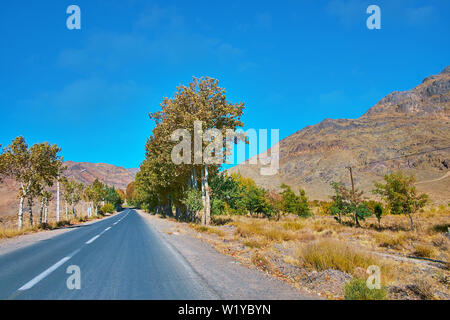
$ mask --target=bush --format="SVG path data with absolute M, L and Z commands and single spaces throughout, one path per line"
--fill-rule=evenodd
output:
M 186 191 L 184 199 L 183 198 L 182 203 L 186 205 L 190 212 L 198 212 L 202 210 L 203 208 L 202 196 L 201 191 L 193 189 L 189 189 L 191 190 Z
M 114 205 L 110 203 L 106 203 L 105 205 L 100 208 L 100 212 L 103 214 L 109 213 L 113 213 L 115 209 L 115 206 Z
M 213 215 L 223 215 L 225 212 L 225 203 L 223 200 L 214 198 L 212 200 L 211 207 L 211 211 Z
M 367 286 L 366 281 L 358 278 L 354 278 L 346 283 L 344 289 L 344 295 L 346 300 L 382 300 L 386 299 L 386 289 L 383 287 L 379 289 L 369 289 Z

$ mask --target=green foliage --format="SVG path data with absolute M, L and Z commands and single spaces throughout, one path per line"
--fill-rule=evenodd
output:
M 194 212 L 198 212 L 202 210 L 203 209 L 203 205 L 201 191 L 193 189 L 191 189 L 187 191 L 186 190 L 184 199 L 182 201 L 187 207 L 190 211 Z
M 35 197 L 41 196 L 47 186 L 52 186 L 56 180 L 62 168 L 62 158 L 57 154 L 62 150 L 56 145 L 51 145 L 46 142 L 33 145 L 29 148 L 23 136 L 19 136 L 12 141 L 3 151 L 0 155 L 0 181 L 6 177 L 13 178 L 18 184 L 18 198 L 20 199 L 18 228 L 22 229 L 22 203 L 26 197 L 31 208 Z M 30 221 L 32 224 L 32 217 L 30 213 Z
M 344 291 L 344 295 L 346 300 L 382 300 L 386 299 L 387 293 L 386 289 L 383 287 L 379 289 L 370 289 L 368 288 L 365 280 L 356 278 L 354 278 L 345 284 Z
M 105 186 L 104 195 L 104 201 L 108 203 L 113 205 L 113 206 L 118 212 L 119 210 L 120 212 L 123 201 L 119 194 L 115 189 L 116 188 L 112 187 Z
M 211 211 L 213 215 L 221 215 L 225 213 L 225 207 L 226 201 L 225 203 L 222 199 L 214 198 L 212 200 L 211 207 Z
M 377 205 L 376 203 L 373 209 L 373 211 L 378 221 L 378 222 L 380 226 L 382 216 L 383 214 L 383 208 L 381 204 L 377 203 Z
M 411 215 L 425 206 L 428 201 L 428 195 L 424 194 L 418 194 L 415 185 L 415 176 L 405 176 L 401 171 L 384 176 L 385 183 L 375 183 L 375 188 L 372 193 L 379 195 L 389 206 L 391 214 L 405 214 L 409 216 L 412 230 L 414 227 L 412 217 Z
M 109 213 L 113 213 L 115 210 L 115 208 L 113 204 L 111 203 L 107 203 L 100 208 L 100 212 L 104 214 Z
M 304 190 L 299 188 L 299 195 L 297 196 L 288 185 L 283 184 L 281 185 L 282 193 L 281 191 L 282 203 L 282 208 L 284 212 L 288 213 L 292 213 L 297 215 L 300 217 L 306 217 L 312 215 L 312 213 L 308 203 L 308 199 Z
M 193 142 L 196 129 L 194 122 L 201 123 L 204 131 L 214 128 L 220 131 L 225 138 L 227 130 L 233 130 L 244 125 L 240 119 L 243 113 L 244 103 L 232 103 L 227 100 L 225 89 L 219 87 L 218 80 L 206 77 L 204 78 L 194 78 L 190 84 L 178 86 L 175 94 L 170 98 L 164 98 L 160 105 L 160 111 L 148 114 L 156 124 L 146 144 L 146 159 L 142 162 L 135 181 L 135 201 L 140 204 L 147 204 L 155 208 L 170 203 L 176 207 L 182 219 L 192 220 L 192 216 L 187 216 L 198 210 L 198 197 L 184 191 L 189 189 L 204 190 L 205 198 L 210 198 L 210 205 L 216 204 L 216 211 L 220 209 L 219 202 L 214 200 L 214 196 L 209 197 L 212 188 L 206 188 L 206 181 L 200 177 L 208 170 L 209 176 L 208 182 L 212 184 L 212 179 L 219 169 L 219 164 L 194 164 L 193 158 L 194 150 L 193 143 L 182 149 L 183 159 L 182 163 L 175 164 L 172 155 L 175 147 L 179 147 L 180 141 L 172 138 L 177 129 L 183 129 L 182 141 L 189 140 Z M 222 189 L 222 195 L 219 188 L 215 198 L 231 205 L 237 207 L 227 190 Z M 213 152 L 220 158 L 221 153 L 225 159 L 225 151 L 229 144 Z M 205 207 L 205 223 L 209 222 L 210 207 Z M 201 147 L 202 152 L 210 142 L 204 138 Z M 185 210 L 187 205 L 194 210 Z
M 342 218 L 347 215 L 351 214 L 356 225 L 359 226 L 359 220 L 362 220 L 374 214 L 364 202 L 363 203 L 362 196 L 363 192 L 356 190 L 355 191 L 347 189 L 342 183 L 332 182 L 332 187 L 336 193 L 332 197 L 332 203 L 329 209 L 332 214 L 336 216 L 336 221 L 342 222 Z
M 133 206 L 138 205 L 137 196 L 136 186 L 136 182 L 134 181 L 133 181 L 128 184 L 126 189 L 125 196 L 128 205 L 129 205 Z
M 238 209 L 242 194 L 242 188 L 238 181 L 225 173 L 220 173 L 212 177 L 210 184 L 212 191 L 212 205 L 215 199 L 219 200 L 224 206 L 225 202 L 230 208 L 234 209 Z M 214 210 L 211 211 L 214 213 Z M 219 202 L 216 203 L 219 204 Z

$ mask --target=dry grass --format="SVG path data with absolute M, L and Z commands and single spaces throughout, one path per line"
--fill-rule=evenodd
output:
M 423 244 L 420 244 L 416 246 L 414 251 L 413 254 L 414 255 L 418 257 L 430 258 L 434 258 L 436 256 L 435 249 L 431 246 Z
M 242 243 L 247 247 L 252 248 L 262 248 L 268 245 L 270 243 L 266 240 L 261 240 L 257 239 L 259 240 L 247 240 Z
M 271 221 L 265 220 L 260 220 L 245 218 L 247 219 L 241 219 L 235 220 L 232 224 L 236 226 L 235 234 L 240 236 L 244 238 L 261 237 L 269 241 L 274 241 L 278 242 L 283 241 L 289 241 L 298 239 L 298 234 L 291 230 L 286 230 L 282 223 L 278 222 Z
M 192 223 L 191 222 L 190 227 L 193 229 L 198 232 L 211 234 L 215 234 L 220 237 L 222 237 L 225 235 L 223 231 L 220 230 L 213 227 L 206 226 L 194 224 Z
M 388 232 L 378 233 L 374 234 L 374 238 L 377 243 L 381 247 L 396 249 L 403 249 L 407 244 L 408 240 L 413 240 L 411 239 L 415 237 L 414 236 L 406 232 L 402 232 L 396 233 L 386 231 Z
M 358 268 L 361 268 L 365 270 L 371 265 L 375 265 L 379 266 L 385 276 L 392 273 L 391 267 L 384 261 L 371 255 L 344 242 L 330 239 L 324 239 L 310 243 L 302 247 L 298 252 L 300 263 L 307 267 L 320 271 L 330 269 L 340 270 L 354 275 L 358 275 Z
M 432 285 L 428 279 L 416 279 L 413 284 L 408 286 L 411 291 L 412 291 L 422 299 L 425 300 L 430 300 L 434 298 L 433 292 L 432 289 Z
M 49 223 L 36 224 L 33 226 L 26 226 L 19 230 L 15 227 L 4 227 L 0 226 L 0 239 L 11 238 L 27 234 L 30 234 L 46 230 L 52 230 L 62 228 L 73 225 L 75 225 L 89 221 L 103 218 L 102 214 L 95 217 L 88 218 L 87 216 L 79 216 L 75 218 L 68 220 L 62 220 L 58 222 L 54 221 Z
M 269 260 L 263 255 L 257 252 L 253 254 L 251 258 L 251 262 L 256 266 L 266 272 L 270 272 L 273 268 L 273 267 Z

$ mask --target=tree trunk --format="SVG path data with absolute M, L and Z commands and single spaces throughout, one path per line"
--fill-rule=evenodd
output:
M 72 217 L 75 218 L 76 218 L 75 206 L 72 204 Z
M 204 210 L 205 216 L 205 222 L 207 226 L 208 224 L 209 226 L 211 217 L 210 214 L 210 209 L 211 211 L 210 204 L 210 191 L 208 181 L 208 165 L 205 165 L 205 212 Z
M 68 220 L 68 205 L 66 200 L 65 205 L 65 218 L 67 222 Z
M 24 198 L 23 195 L 20 199 L 19 205 L 18 218 L 18 230 L 21 230 L 23 225 L 23 210 Z
M 408 214 L 410 222 L 411 231 L 413 231 L 414 230 L 414 226 L 412 216 L 411 214 Z
M 202 168 L 201 177 L 201 186 L 202 200 L 203 208 L 201 214 L 201 223 L 204 225 L 206 225 L 206 216 L 205 212 L 206 206 L 205 185 L 205 172 Z
M 33 224 L 33 211 L 32 209 L 33 205 L 33 201 L 30 195 L 28 202 L 29 208 L 29 219 L 30 225 L 32 228 Z
M 60 220 L 60 186 L 59 177 L 58 175 L 57 182 L 57 195 L 56 212 L 56 221 L 59 222 Z
M 44 221 L 46 225 L 48 222 L 48 199 L 45 200 L 44 215 Z
M 40 213 L 39 222 L 41 225 L 43 221 L 43 217 L 44 203 L 44 198 L 42 198 L 40 205 Z
M 355 212 L 354 216 L 355 218 L 355 222 L 357 227 L 361 227 L 359 222 L 357 213 Z

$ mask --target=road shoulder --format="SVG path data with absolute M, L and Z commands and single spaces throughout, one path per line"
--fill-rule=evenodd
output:
M 251 269 L 243 265 L 232 257 L 218 252 L 217 250 L 208 243 L 204 242 L 201 238 L 196 238 L 194 233 L 181 232 L 180 223 L 161 218 L 136 210 L 152 229 L 158 232 L 187 262 L 197 274 L 201 276 L 211 289 L 215 291 L 222 299 L 248 299 L 255 300 L 265 299 L 269 300 L 286 299 L 290 300 L 309 299 L 320 299 L 320 297 L 306 291 L 295 288 L 287 283 L 256 269 Z

